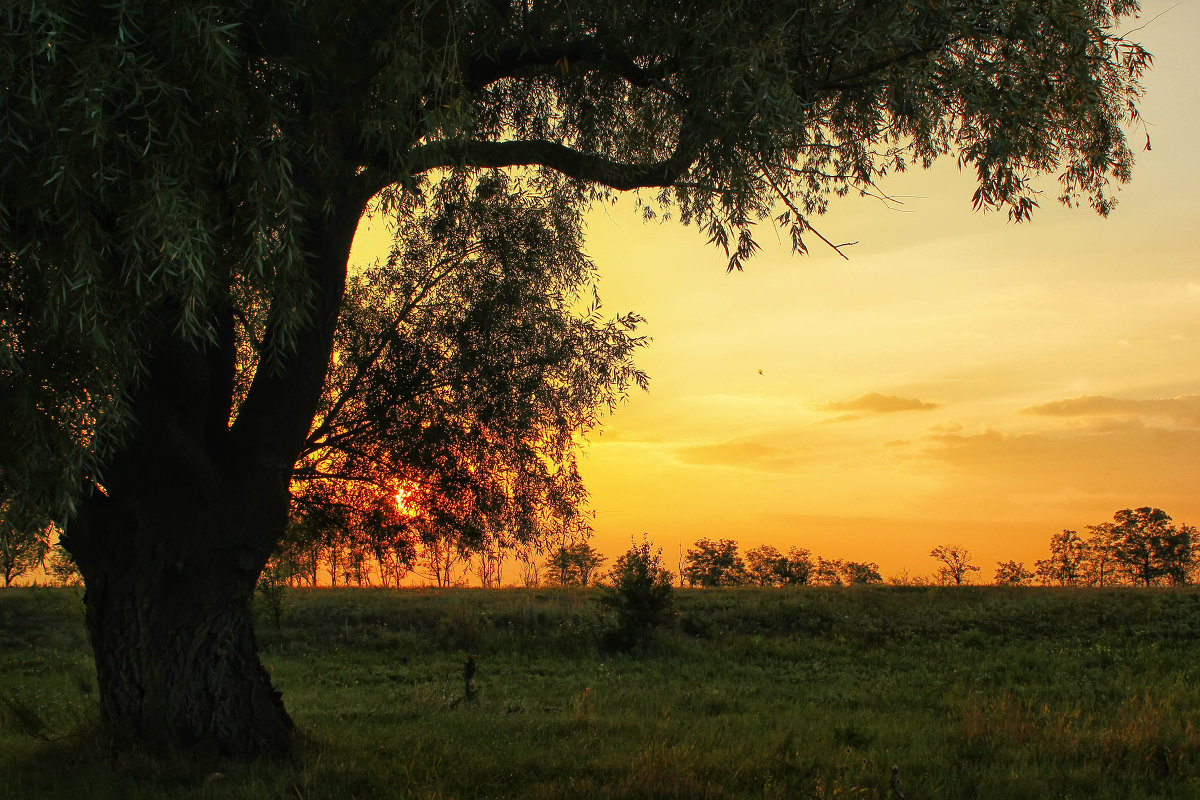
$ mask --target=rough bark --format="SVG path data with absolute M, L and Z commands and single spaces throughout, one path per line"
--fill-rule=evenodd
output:
M 228 755 L 281 754 L 289 748 L 293 724 L 257 655 L 250 605 L 259 568 L 252 557 L 233 564 L 160 541 L 151 558 L 113 562 L 100 569 L 104 559 L 89 563 L 86 574 L 86 619 L 95 659 L 103 721 L 112 731 L 150 747 L 190 747 L 203 744 Z M 205 532 L 192 521 L 171 526 L 177 535 L 185 527 L 201 539 Z M 191 503 L 179 511 L 183 519 L 199 509 Z M 199 565 L 209 561 L 209 571 Z

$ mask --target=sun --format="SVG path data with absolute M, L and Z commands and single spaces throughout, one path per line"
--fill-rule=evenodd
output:
M 410 517 L 415 516 L 417 512 L 412 499 L 413 492 L 409 489 L 402 486 L 396 492 L 394 496 L 397 512 L 406 517 Z

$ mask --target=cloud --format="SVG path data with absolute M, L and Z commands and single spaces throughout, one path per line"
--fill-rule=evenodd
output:
M 924 411 L 938 408 L 939 404 L 926 402 L 913 398 L 905 398 L 873 392 L 866 392 L 851 400 L 839 401 L 833 400 L 811 406 L 813 411 L 833 413 L 860 412 L 869 413 L 891 413 L 905 411 Z M 851 415 L 848 419 L 857 418 Z
M 1021 413 L 1038 416 L 1094 420 L 1098 418 L 1111 421 L 1115 418 L 1121 420 L 1126 427 L 1135 422 L 1145 423 L 1151 421 L 1165 422 L 1178 427 L 1200 429 L 1200 395 L 1185 395 L 1172 398 L 1137 400 L 1091 395 L 1055 401 L 1022 409 Z
M 722 466 L 776 472 L 785 472 L 791 470 L 797 463 L 792 451 L 751 442 L 730 442 L 719 444 L 680 446 L 673 449 L 673 455 L 682 463 L 699 466 Z

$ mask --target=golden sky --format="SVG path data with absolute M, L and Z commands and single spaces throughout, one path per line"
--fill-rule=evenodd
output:
M 593 500 L 597 546 L 614 556 L 645 530 L 673 565 L 678 551 L 701 537 L 734 537 L 744 549 L 765 543 L 802 546 L 828 558 L 877 561 L 885 575 L 932 573 L 929 549 L 938 544 L 964 544 L 990 581 L 997 560 L 1036 561 L 1054 531 L 1107 521 L 1117 508 L 1161 506 L 1179 522 L 1200 524 L 1200 171 L 1194 140 L 1200 125 L 1199 54 L 1200 2 L 1144 2 L 1146 27 L 1134 35 L 1156 55 L 1143 112 L 1154 149 L 1144 153 L 1145 129 L 1130 134 L 1139 160 L 1111 218 L 1057 206 L 1053 175 L 1044 183 L 1047 195 L 1032 223 L 1013 225 L 1002 215 L 971 212 L 972 177 L 947 160 L 930 172 L 896 175 L 883 186 L 903 207 L 857 198 L 836 202 L 816 226 L 833 242 L 857 241 L 846 260 L 812 240 L 810 257 L 790 256 L 784 239 L 763 228 L 758 237 L 766 250 L 740 274 L 725 274 L 725 258 L 697 232 L 671 224 L 643 224 L 627 203 L 589 214 L 587 249 L 601 269 L 600 294 L 609 312 L 637 311 L 648 319 L 643 330 L 655 340 L 639 359 L 652 378 L 650 394 L 633 396 L 588 447 L 583 467 Z
M 594 544 L 613 558 L 645 531 L 671 564 L 700 537 L 736 539 L 744 550 L 760 544 L 804 547 L 823 557 L 878 562 L 885 577 L 933 573 L 929 550 L 940 543 L 967 546 L 989 582 L 997 561 L 1042 559 L 1051 533 L 1110 520 L 1117 509 L 1149 505 L 1163 508 L 1179 522 L 1200 523 L 1200 166 L 1194 142 L 1200 123 L 1199 1 L 1147 0 L 1137 38 L 1156 56 L 1142 112 L 1147 126 L 1129 132 L 1139 161 L 1110 219 L 1057 205 L 1055 175 L 1043 181 L 1047 194 L 1032 223 L 1014 225 L 1004 215 L 972 212 L 973 178 L 947 159 L 933 170 L 892 176 L 883 186 L 901 205 L 860 198 L 838 200 L 816 225 L 831 242 L 853 242 L 847 262 L 813 238 L 807 258 L 790 255 L 785 237 L 760 229 L 763 251 L 742 273 L 726 274 L 726 257 L 694 229 L 641 221 L 630 200 L 589 213 L 587 250 L 600 269 L 600 295 L 610 315 L 631 310 L 644 316 L 651 343 L 638 360 L 651 376 L 651 392 L 632 396 L 587 447 L 582 466 L 596 515 Z M 352 260 L 371 260 L 387 242 L 365 225 Z M 1148 131 L 1154 149 L 1142 151 Z

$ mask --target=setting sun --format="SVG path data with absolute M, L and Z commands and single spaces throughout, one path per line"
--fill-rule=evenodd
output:
M 397 511 L 403 516 L 410 517 L 416 515 L 416 510 L 412 503 L 412 490 L 403 486 L 398 488 L 394 496 Z

